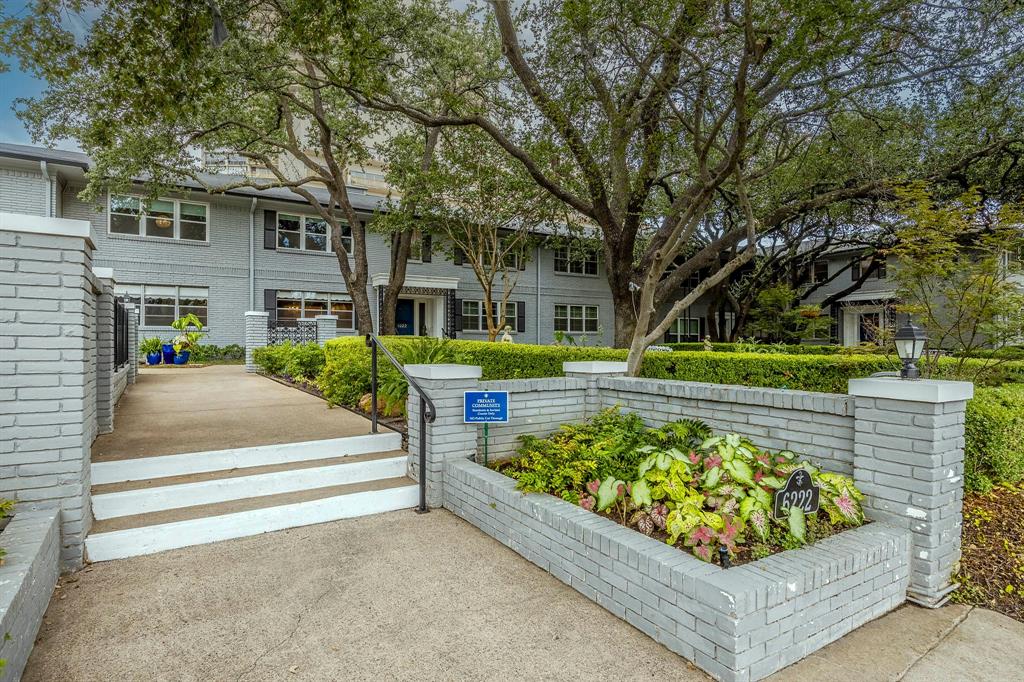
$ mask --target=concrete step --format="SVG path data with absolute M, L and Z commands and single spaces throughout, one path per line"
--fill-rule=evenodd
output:
M 153 553 L 166 550 L 261 534 L 267 532 L 353 517 L 411 508 L 418 503 L 418 485 L 408 477 L 389 478 L 204 504 L 96 521 L 86 541 L 87 558 L 92 561 L 103 561 Z
M 146 457 L 93 463 L 91 467 L 92 484 L 98 485 L 172 477 L 253 467 L 259 467 L 398 450 L 401 446 L 401 434 L 389 431 L 381 433 L 305 442 L 246 447 L 233 449 Z
M 98 485 L 92 487 L 92 506 L 94 518 L 100 520 L 229 501 L 405 476 L 408 458 L 403 450 L 256 466 Z

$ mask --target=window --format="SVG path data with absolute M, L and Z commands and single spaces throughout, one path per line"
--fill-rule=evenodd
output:
M 829 272 L 828 261 L 824 260 L 819 260 L 814 262 L 813 269 L 813 282 L 818 283 L 826 281 L 829 276 Z
M 317 316 L 330 314 L 338 316 L 337 329 L 352 330 L 355 326 L 353 303 L 347 295 L 334 293 L 293 291 L 278 291 L 276 298 L 277 322 L 287 324 L 294 323 L 301 319 L 311 319 Z
M 870 266 L 872 260 L 870 257 L 854 261 L 851 270 L 851 276 L 852 280 L 856 281 L 862 276 L 864 269 Z M 886 279 L 887 275 L 887 262 L 883 256 L 879 262 L 874 274 L 875 279 Z
M 598 305 L 578 305 L 556 304 L 554 316 L 554 330 L 572 333 L 596 333 L 598 329 Z
M 411 237 L 408 260 L 411 262 L 423 262 L 423 234 L 418 230 L 414 230 Z
M 208 323 L 208 307 L 209 289 L 205 287 L 197 287 L 164 285 L 118 284 L 115 289 L 115 294 L 130 303 L 136 304 L 141 309 L 140 325 L 154 327 L 169 327 L 174 320 L 190 313 L 194 313 L 205 327 Z
M 593 249 L 572 249 L 566 247 L 556 249 L 554 256 L 554 270 L 558 273 L 584 275 L 596 276 L 598 272 L 598 252 Z
M 328 252 L 330 244 L 330 227 L 326 220 L 319 216 L 309 216 L 293 214 L 277 213 L 277 245 L 279 249 L 289 249 L 322 252 Z M 346 224 L 342 224 L 342 244 L 350 254 L 352 247 L 351 238 L 351 228 Z
M 206 204 L 169 199 L 144 200 L 137 196 L 111 194 L 109 201 L 109 232 L 113 234 L 134 235 L 165 239 L 174 239 L 203 242 L 207 240 L 208 208 Z
M 705 320 L 701 318 L 683 316 L 674 321 L 665 335 L 665 343 L 671 343 L 698 342 L 702 340 Z
M 488 331 L 487 320 L 483 313 L 486 309 L 482 301 L 462 300 L 462 331 Z M 517 302 L 511 301 L 506 303 L 504 324 L 510 326 L 513 333 L 517 330 Z M 496 320 L 499 302 L 492 302 L 492 315 Z

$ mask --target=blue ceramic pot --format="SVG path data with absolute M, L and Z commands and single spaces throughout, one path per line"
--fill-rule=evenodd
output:
M 189 360 L 190 355 L 190 351 L 183 351 L 175 355 L 173 362 L 177 365 L 181 365 L 186 364 Z
M 147 357 L 147 363 L 150 365 L 156 365 L 160 364 L 161 360 L 161 352 L 155 352 L 153 353 L 148 353 L 146 357 Z
M 175 352 L 173 346 L 173 344 L 162 344 L 162 350 L 163 360 L 164 364 L 174 364 Z

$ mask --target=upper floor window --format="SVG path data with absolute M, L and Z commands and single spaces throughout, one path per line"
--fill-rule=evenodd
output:
M 862 276 L 864 269 L 870 266 L 872 260 L 870 257 L 861 259 L 854 260 L 851 270 L 851 278 L 856 281 Z M 879 262 L 874 274 L 875 279 L 886 279 L 887 275 L 887 265 L 886 261 L 883 257 Z
M 109 203 L 109 232 L 113 234 L 133 235 L 167 239 L 177 239 L 189 241 L 207 241 L 208 227 L 208 205 L 175 199 L 161 199 L 147 200 L 138 196 L 110 194 Z
M 599 324 L 599 309 L 597 305 L 583 305 L 555 304 L 554 309 L 554 330 L 572 333 L 597 333 Z
M 117 284 L 114 293 L 128 302 L 136 304 L 140 310 L 140 326 L 150 326 L 169 327 L 174 320 L 190 313 L 195 313 L 205 327 L 208 322 L 208 309 L 209 289 L 205 287 L 143 284 Z
M 828 261 L 824 260 L 819 260 L 814 262 L 813 267 L 813 282 L 818 283 L 826 281 L 829 276 L 829 270 Z
M 554 270 L 558 273 L 597 276 L 598 273 L 598 254 L 596 250 L 586 248 L 572 249 L 568 247 L 562 247 L 555 250 L 554 257 Z
M 277 213 L 277 249 L 289 249 L 322 252 L 328 252 L 331 243 L 330 226 L 322 217 L 296 214 Z M 342 235 L 342 244 L 349 254 L 352 250 L 351 227 L 344 223 L 341 227 Z

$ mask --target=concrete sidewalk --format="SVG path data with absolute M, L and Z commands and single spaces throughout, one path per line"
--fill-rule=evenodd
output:
M 106 680 L 335 680 L 348 679 L 485 680 L 574 678 L 708 680 L 702 672 L 471 526 L 441 509 L 424 516 L 405 511 L 342 521 L 91 566 L 65 582 L 55 595 L 23 679 L 27 682 Z M 952 606 L 934 612 L 907 606 L 863 628 L 771 679 L 781 680 L 1007 680 L 1020 671 L 1020 652 L 1024 646 L 1024 625 L 985 611 Z
M 130 458 L 317 440 L 367 434 L 370 430 L 370 421 L 343 408 L 329 408 L 323 400 L 256 374 L 246 373 L 243 365 L 213 365 L 194 368 L 142 368 L 137 383 L 130 387 L 116 407 L 113 432 L 99 436 L 92 446 L 92 461 L 99 462 Z

